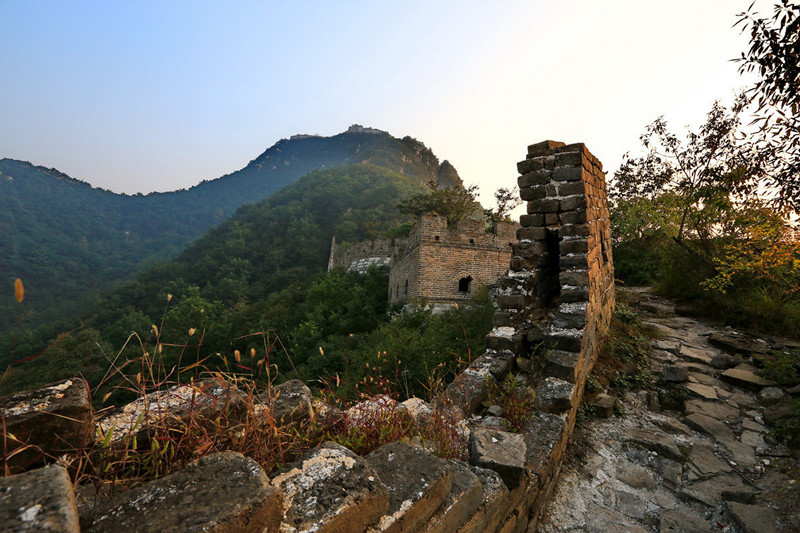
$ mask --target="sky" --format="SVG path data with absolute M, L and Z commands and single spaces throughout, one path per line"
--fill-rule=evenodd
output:
M 678 130 L 700 124 L 715 99 L 727 103 L 748 83 L 731 61 L 747 48 L 748 37 L 732 26 L 752 0 L 673 0 L 662 2 L 609 0 L 539 1 L 406 0 L 402 2 L 240 1 L 236 2 L 0 0 L 0 156 L 55 168 L 95 186 L 126 193 L 175 190 L 237 170 L 279 140 L 301 132 L 333 136 L 355 123 L 418 139 L 456 167 L 465 183 L 479 185 L 484 203 L 489 205 L 495 188 L 515 185 L 517 161 L 524 159 L 527 145 L 547 139 L 585 143 L 612 175 L 626 151 L 637 152 L 644 127 L 662 114 Z M 771 1 L 758 1 L 755 10 L 771 15 Z

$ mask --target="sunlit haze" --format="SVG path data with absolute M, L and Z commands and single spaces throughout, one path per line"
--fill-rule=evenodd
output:
M 298 133 L 337 134 L 355 122 L 421 140 L 441 158 L 452 161 L 466 183 L 479 185 L 486 203 L 496 187 L 514 184 L 515 162 L 524 157 L 527 144 L 547 139 L 586 143 L 612 173 L 626 151 L 636 150 L 644 126 L 662 114 L 675 126 L 700 123 L 715 98 L 727 103 L 746 83 L 731 60 L 745 50 L 748 38 L 732 25 L 751 0 L 606 1 L 402 2 L 57 2 L 30 0 L 0 2 L 0 155 L 58 169 L 96 186 L 127 193 L 174 190 L 237 170 L 280 139 Z M 756 5 L 763 15 L 771 14 L 771 2 Z

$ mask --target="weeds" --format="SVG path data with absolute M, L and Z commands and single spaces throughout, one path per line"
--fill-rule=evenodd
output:
M 97 376 L 96 383 L 88 393 L 97 410 L 97 435 L 91 444 L 60 457 L 46 457 L 47 461 L 66 465 L 76 485 L 93 485 L 98 493 L 107 494 L 126 489 L 184 468 L 190 462 L 209 454 L 224 451 L 236 451 L 256 460 L 269 474 L 327 439 L 338 442 L 358 454 L 367 454 L 385 444 L 403 439 L 416 440 L 439 457 L 464 459 L 466 455 L 466 434 L 456 410 L 438 400 L 426 415 L 413 414 L 398 402 L 398 386 L 405 376 L 399 360 L 388 358 L 386 352 L 379 352 L 376 358 L 359 369 L 359 379 L 349 382 L 349 365 L 345 367 L 344 379 L 337 374 L 325 380 L 320 394 L 330 405 L 317 410 L 310 418 L 283 424 L 275 420 L 272 409 L 277 368 L 273 362 L 278 354 L 294 363 L 276 334 L 270 331 L 257 332 L 232 340 L 231 352 L 202 357 L 205 328 L 191 328 L 183 334 L 184 342 L 165 342 L 164 329 L 171 298 L 168 294 L 160 324 L 151 326 L 151 334 L 144 338 L 133 332 L 114 358 L 108 358 L 108 371 Z M 431 399 L 443 390 L 451 367 L 440 362 L 429 374 L 428 385 Z M 8 475 L 11 456 L 4 447 L 0 465 Z M 462 324 L 459 334 L 468 345 L 469 340 Z M 112 402 L 124 400 L 126 406 L 117 410 Z M 382 374 L 390 368 L 391 380 Z M 175 341 L 174 331 L 168 340 Z
M 797 383 L 800 378 L 800 373 L 797 371 L 800 366 L 800 350 L 796 349 L 794 350 L 779 352 L 772 352 L 771 357 L 763 359 L 763 376 L 782 385 L 791 385 Z
M 522 376 L 516 376 L 509 373 L 501 383 L 491 382 L 488 388 L 488 397 L 489 401 L 501 407 L 503 411 L 503 415 L 509 422 L 514 431 L 521 431 L 534 411 L 535 393 L 527 384 L 526 379 Z

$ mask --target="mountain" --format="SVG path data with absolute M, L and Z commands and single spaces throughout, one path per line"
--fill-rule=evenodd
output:
M 206 366 L 222 365 L 218 353 L 226 354 L 230 362 L 234 348 L 245 354 L 259 346 L 258 332 L 273 331 L 286 338 L 297 364 L 305 364 L 309 355 L 308 346 L 295 344 L 297 337 L 312 342 L 326 334 L 326 324 L 345 324 L 350 334 L 368 330 L 385 318 L 387 280 L 374 278 L 366 285 L 348 278 L 335 278 L 323 283 L 331 305 L 312 312 L 322 301 L 312 301 L 312 287 L 324 281 L 331 238 L 353 242 L 407 228 L 411 218 L 395 209 L 400 200 L 425 190 L 422 184 L 438 177 L 438 167 L 422 173 L 412 164 L 401 173 L 368 162 L 313 171 L 262 201 L 240 207 L 234 215 L 187 247 L 178 257 L 157 264 L 138 274 L 135 279 L 105 292 L 82 318 L 82 327 L 65 338 L 56 338 L 61 332 L 47 327 L 18 339 L 16 357 L 8 357 L 8 343 L 0 343 L 0 367 L 33 354 L 42 353 L 28 362 L 15 366 L 7 381 L 12 389 L 26 388 L 82 372 L 95 387 L 118 352 L 119 362 L 128 361 L 138 368 L 144 350 L 139 342 L 159 343 L 158 361 L 167 370 L 190 361 L 207 361 Z M 283 371 L 295 364 L 284 358 L 273 362 Z
M 0 159 L 0 279 L 7 288 L 19 277 L 25 284 L 25 300 L 19 308 L 19 328 L 33 327 L 77 314 L 103 290 L 158 262 L 173 257 L 210 228 L 219 225 L 243 205 L 264 199 L 314 170 L 357 164 L 371 165 L 405 176 L 418 183 L 437 178 L 445 185 L 461 185 L 457 173 L 446 161 L 440 164 L 435 155 L 421 143 L 409 137 L 399 139 L 379 130 L 354 126 L 345 132 L 331 137 L 299 135 L 278 142 L 240 170 L 187 189 L 164 193 L 125 195 L 97 188 L 58 171 L 10 159 Z M 0 298 L 0 335 L 13 329 L 16 316 L 15 301 L 11 298 Z

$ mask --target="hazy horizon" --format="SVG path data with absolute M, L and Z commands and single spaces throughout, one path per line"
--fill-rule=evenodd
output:
M 715 99 L 728 103 L 745 84 L 733 61 L 747 46 L 747 37 L 731 26 L 750 1 L 681 1 L 666 6 L 617 1 L 600 5 L 587 1 L 555 6 L 544 2 L 510 2 L 488 7 L 478 3 L 405 3 L 402 7 L 356 2 L 341 7 L 313 1 L 283 6 L 275 3 L 109 3 L 88 6 L 37 1 L 0 3 L 0 29 L 3 115 L 0 124 L 0 156 L 55 168 L 97 187 L 130 194 L 181 189 L 238 170 L 280 139 L 296 134 L 335 135 L 355 123 L 418 139 L 456 167 L 466 184 L 479 184 L 486 204 L 497 187 L 512 185 L 526 145 L 545 139 L 585 143 L 612 174 L 624 152 L 639 149 L 638 138 L 646 125 L 662 114 L 678 131 L 686 124 L 699 124 Z M 771 14 L 771 2 L 758 3 L 760 13 Z

